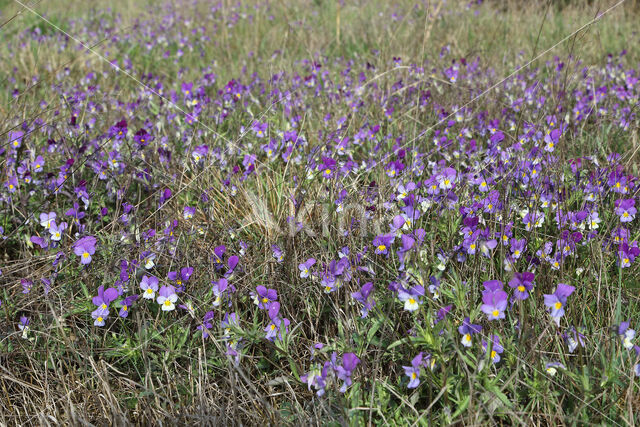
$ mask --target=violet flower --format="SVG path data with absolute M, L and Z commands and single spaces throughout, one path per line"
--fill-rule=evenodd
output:
M 74 247 L 74 253 L 81 258 L 81 264 L 85 265 L 90 263 L 92 259 L 91 255 L 95 254 L 96 237 L 91 236 L 86 236 L 75 242 Z
M 551 317 L 559 327 L 560 320 L 563 316 L 565 312 L 565 305 L 568 297 L 575 291 L 575 287 L 561 283 L 559 283 L 554 293 L 544 295 L 544 303 L 550 310 Z
M 471 347 L 472 343 L 472 336 L 482 331 L 482 325 L 471 324 L 469 317 L 465 317 L 462 325 L 458 327 L 458 331 L 462 336 L 461 342 L 463 346 L 467 347 Z

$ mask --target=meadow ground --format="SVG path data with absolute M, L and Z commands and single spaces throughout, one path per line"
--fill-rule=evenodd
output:
M 640 7 L 636 1 L 548 2 L 304 0 L 252 1 L 46 1 L 0 0 L 0 425 L 114 424 L 435 425 L 445 424 L 634 425 L 640 421 L 640 349 L 635 330 L 640 327 L 638 195 L 638 108 L 640 101 Z

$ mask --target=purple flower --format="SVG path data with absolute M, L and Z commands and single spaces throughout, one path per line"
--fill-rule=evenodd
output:
M 91 236 L 86 236 L 75 242 L 74 247 L 74 253 L 81 258 L 81 264 L 85 265 L 90 263 L 92 259 L 91 255 L 95 254 L 96 238 Z
M 471 324 L 469 317 L 465 317 L 462 325 L 458 327 L 458 331 L 462 336 L 461 342 L 463 346 L 467 347 L 471 347 L 472 343 L 472 336 L 482 331 L 482 325 Z
M 447 190 L 451 189 L 454 185 L 456 178 L 457 173 L 454 168 L 446 167 L 436 178 L 436 180 L 440 189 Z
M 512 238 L 510 244 L 511 242 L 511 248 L 512 255 L 514 259 L 519 259 L 526 247 L 526 239 L 518 239 Z
M 284 260 L 284 253 L 280 248 L 280 247 L 274 244 L 275 245 L 272 245 L 273 256 L 279 264 L 280 263 Z
M 277 291 L 273 289 L 268 289 L 262 285 L 258 285 L 256 288 L 256 295 L 254 295 L 254 301 L 257 306 L 261 309 L 269 309 L 271 303 L 277 301 Z
M 92 301 L 95 306 L 106 310 L 111 302 L 115 300 L 118 296 L 118 293 L 116 289 L 111 287 L 105 290 L 103 285 L 98 288 L 98 295 L 93 297 Z
M 162 286 L 158 292 L 157 303 L 161 305 L 162 311 L 171 311 L 175 309 L 175 303 L 178 298 L 174 287 L 170 285 Z
M 406 388 L 416 388 L 420 383 L 420 370 L 424 363 L 423 360 L 423 354 L 421 351 L 418 355 L 413 358 L 411 362 L 411 366 L 402 366 L 406 374 L 409 378 L 409 382 Z
M 634 346 L 632 341 L 635 337 L 636 331 L 630 328 L 629 329 L 630 322 L 624 321 L 619 325 L 618 330 L 618 334 L 621 338 L 623 345 L 627 350 L 631 350 Z
M 424 288 L 420 284 L 408 290 L 405 290 L 401 288 L 398 292 L 398 297 L 400 301 L 404 302 L 404 310 L 412 312 L 418 310 L 421 303 L 420 297 L 424 296 L 425 292 Z
M 15 149 L 19 148 L 21 145 L 22 139 L 24 136 L 24 132 L 19 130 L 17 131 L 11 131 L 8 133 L 10 146 L 14 148 Z
M 192 219 L 195 214 L 196 209 L 195 207 L 185 206 L 184 209 L 183 214 L 183 218 L 186 220 Z
M 155 299 L 155 294 L 158 290 L 158 285 L 159 281 L 157 277 L 153 276 L 148 276 L 144 275 L 140 283 L 140 287 L 142 291 L 143 299 Z
M 504 349 L 500 342 L 499 336 L 495 335 L 491 335 L 489 338 L 491 339 L 491 348 L 490 357 L 493 363 L 498 363 L 501 359 L 500 353 L 501 354 L 503 353 Z M 489 343 L 483 339 L 482 344 L 483 351 L 486 353 L 488 350 Z
M 169 272 L 168 275 L 169 280 L 174 281 L 176 285 L 177 292 L 181 292 L 184 290 L 184 286 L 188 281 L 193 272 L 193 267 L 183 267 L 179 273 L 174 271 Z
M 105 322 L 108 317 L 109 312 L 108 309 L 104 309 L 100 307 L 97 308 L 97 309 L 93 311 L 91 315 L 94 320 L 94 326 L 96 326 L 101 327 L 105 325 Z
M 57 216 L 55 212 L 50 212 L 48 213 L 41 213 L 39 217 L 40 219 L 40 225 L 44 227 L 47 230 L 50 226 L 55 220 Z
M 256 121 L 252 125 L 252 129 L 257 137 L 260 138 L 264 137 L 266 132 L 268 128 L 268 123 L 260 123 Z
M 488 316 L 488 320 L 505 319 L 505 310 L 507 306 L 507 302 L 508 296 L 506 292 L 502 290 L 488 290 L 483 293 L 481 310 Z
M 345 353 L 342 358 L 342 366 L 336 366 L 336 372 L 338 378 L 345 381 L 340 389 L 341 394 L 345 392 L 347 387 L 351 385 L 352 383 L 351 377 L 352 373 L 360 362 L 360 359 L 353 353 Z
M 373 245 L 375 249 L 375 254 L 387 254 L 393 241 L 395 237 L 394 235 L 380 235 L 375 237 L 373 241 Z
M 635 203 L 635 199 L 622 199 L 615 201 L 615 212 L 620 218 L 620 222 L 630 222 L 634 219 L 637 212 L 636 208 L 634 207 Z
M 545 370 L 552 376 L 556 375 L 557 369 L 566 369 L 566 368 L 562 363 L 558 362 L 549 362 L 545 364 Z
M 57 225 L 55 221 L 51 222 L 48 228 L 51 237 L 50 237 L 52 241 L 60 241 L 62 237 L 62 233 L 66 230 L 68 225 L 66 222 L 62 222 L 58 225 Z
M 544 294 L 544 302 L 546 306 L 550 309 L 550 313 L 552 318 L 559 326 L 560 318 L 563 317 L 565 310 L 565 305 L 568 296 L 569 296 L 575 291 L 575 287 L 561 283 L 560 283 L 553 294 Z
M 585 337 L 582 333 L 576 330 L 572 325 L 562 336 L 567 345 L 569 353 L 573 353 L 579 344 L 583 349 L 585 346 Z
M 37 236 L 32 236 L 30 239 L 30 240 L 33 244 L 37 244 L 39 246 L 43 249 L 45 249 L 48 247 L 48 243 L 44 238 Z
M 368 313 L 376 304 L 371 295 L 374 287 L 372 282 L 368 282 L 363 285 L 359 291 L 351 294 L 352 298 L 364 305 L 361 310 L 361 317 L 363 318 L 367 317 Z
M 128 296 L 125 298 L 120 302 L 121 306 L 120 310 L 119 311 L 119 316 L 123 318 L 127 317 L 129 313 L 129 309 L 132 304 L 138 299 L 139 295 L 135 294 Z
M 204 316 L 201 325 L 197 326 L 197 330 L 198 330 L 202 331 L 202 335 L 205 339 L 209 337 L 209 332 L 208 332 L 213 326 L 214 325 L 210 322 L 214 317 L 214 312 L 212 311 L 208 311 Z
M 220 280 L 211 282 L 213 283 L 212 291 L 215 297 L 213 304 L 216 307 L 221 305 L 223 296 L 227 290 L 229 286 L 227 279 L 221 278 Z
M 313 258 L 309 258 L 306 262 L 299 264 L 298 268 L 299 268 L 300 272 L 300 276 L 301 278 L 305 278 L 309 276 L 310 272 L 310 268 L 315 264 L 316 260 Z
M 513 278 L 508 283 L 510 287 L 514 289 L 514 297 L 520 300 L 524 300 L 528 298 L 529 294 L 528 292 L 532 290 L 533 286 L 533 282 L 535 275 L 530 272 L 526 272 L 520 273 L 516 272 Z
M 288 326 L 290 325 L 290 321 L 285 318 L 281 319 L 279 316 L 280 304 L 279 302 L 274 302 L 270 304 L 268 314 L 271 320 L 270 324 L 264 329 L 266 333 L 266 339 L 272 342 L 277 335 L 282 340 L 282 330 L 288 331 Z

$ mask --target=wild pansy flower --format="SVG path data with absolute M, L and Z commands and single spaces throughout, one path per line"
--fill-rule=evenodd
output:
M 280 247 L 274 244 L 275 245 L 272 245 L 273 256 L 279 264 L 280 263 L 284 260 L 284 253 L 280 248 Z
M 359 291 L 351 294 L 351 297 L 363 305 L 361 309 L 361 318 L 366 318 L 369 311 L 374 307 L 376 303 L 372 296 L 372 292 L 374 287 L 372 282 L 368 282 L 363 285 Z
M 236 313 L 232 312 L 233 313 L 226 313 L 220 323 L 221 326 L 224 331 L 225 335 L 223 338 L 227 340 L 231 338 L 230 333 L 234 327 L 239 327 L 238 317 Z
M 20 148 L 22 140 L 24 136 L 24 132 L 20 130 L 16 130 L 18 131 L 11 131 L 8 133 L 9 141 L 10 146 L 14 149 Z
M 566 369 L 566 368 L 562 363 L 558 362 L 549 362 L 545 364 L 545 369 L 548 374 L 552 376 L 556 374 L 558 369 Z
M 50 212 L 48 213 L 41 213 L 39 217 L 40 219 L 40 225 L 44 227 L 46 229 L 48 229 L 55 220 L 57 216 L 55 212 Z
M 226 248 L 223 244 L 214 248 L 214 262 L 216 269 L 221 269 L 223 266 L 223 259 Z
M 340 391 L 342 393 L 346 392 L 347 387 L 351 385 L 352 383 L 351 377 L 353 372 L 357 366 L 360 362 L 360 359 L 353 353 L 345 353 L 342 358 L 342 365 L 339 366 L 335 365 L 335 352 L 332 358 L 332 362 L 334 362 L 335 370 L 338 378 L 344 381 L 343 385 L 341 386 Z
M 184 286 L 188 281 L 193 272 L 193 267 L 183 267 L 180 272 L 172 271 L 169 272 L 168 275 L 169 280 L 174 281 L 176 285 L 177 292 L 181 292 L 184 290 Z
M 98 295 L 93 297 L 92 301 L 95 306 L 103 310 L 107 310 L 110 303 L 115 300 L 118 296 L 118 292 L 115 288 L 111 287 L 105 290 L 102 284 L 98 289 Z
M 142 253 L 141 264 L 148 270 L 152 269 L 155 265 L 155 258 L 157 257 L 155 253 L 148 251 L 146 251 Z
M 195 213 L 196 209 L 195 207 L 185 206 L 184 209 L 183 214 L 183 218 L 186 220 L 192 219 Z
M 202 145 L 195 147 L 191 155 L 195 163 L 199 163 L 204 159 L 205 159 L 208 154 L 209 149 L 207 145 Z
M 491 343 L 491 347 L 490 358 L 494 364 L 498 363 L 501 359 L 500 353 L 502 354 L 504 350 L 503 346 L 500 344 L 500 340 L 499 336 L 495 335 L 490 336 Z M 482 342 L 482 348 L 485 353 L 488 351 L 489 343 L 483 339 Z
M 265 338 L 270 341 L 273 341 L 277 334 L 279 338 L 282 339 L 282 331 L 288 332 L 288 326 L 290 325 L 290 321 L 285 318 L 280 318 L 279 314 L 280 306 L 280 302 L 274 302 L 269 306 L 268 313 L 269 317 L 271 320 L 270 324 L 263 330 L 267 333 L 266 334 Z
M 631 246 L 625 242 L 619 245 L 617 252 L 618 256 L 617 263 L 622 268 L 626 268 L 631 266 L 637 256 L 640 255 L 640 248 L 638 248 L 637 241 L 633 241 Z
M 511 247 L 510 249 L 512 253 L 513 258 L 515 259 L 519 259 L 524 251 L 525 251 L 526 245 L 526 239 L 520 239 L 512 238 L 510 242 L 511 243 Z
M 52 241 L 60 241 L 62 237 L 62 235 L 67 228 L 67 223 L 63 222 L 58 225 L 53 221 L 52 221 L 48 228 L 49 234 L 50 232 L 50 237 Z
M 24 294 L 28 294 L 30 292 L 33 285 L 33 281 L 28 279 L 23 279 L 25 278 L 21 279 L 21 285 L 23 289 L 22 293 Z
M 520 273 L 516 272 L 513 277 L 508 283 L 510 287 L 514 289 L 514 297 L 520 300 L 524 300 L 528 298 L 529 294 L 528 292 L 532 290 L 534 284 L 533 282 L 535 277 L 534 273 L 528 272 L 524 272 Z
M 482 293 L 482 299 L 483 303 L 481 309 L 488 317 L 489 320 L 502 319 L 506 317 L 504 312 L 507 306 L 507 302 L 508 296 L 506 292 L 502 290 L 503 286 L 502 282 L 498 280 L 490 280 L 483 283 L 485 289 Z
M 467 347 L 471 347 L 472 343 L 472 336 L 482 331 L 482 325 L 471 324 L 469 317 L 465 317 L 462 325 L 458 327 L 458 331 L 462 336 L 461 342 L 463 346 Z
M 167 286 L 162 286 L 158 292 L 157 303 L 161 305 L 162 311 L 171 311 L 175 309 L 175 303 L 178 298 L 174 287 L 170 285 L 165 285 Z
M 159 280 L 156 276 L 148 276 L 144 275 L 140 283 L 140 287 L 142 291 L 142 295 L 144 299 L 151 299 L 151 300 L 155 299 L 155 294 L 158 290 L 158 286 Z
M 260 138 L 264 137 L 266 132 L 267 132 L 268 127 L 268 123 L 260 123 L 256 121 L 252 124 L 252 129 L 257 137 Z
M 387 255 L 395 237 L 394 235 L 379 235 L 374 238 L 373 243 L 375 250 L 374 252 L 377 254 L 383 254 Z
M 401 287 L 398 291 L 398 297 L 400 301 L 404 302 L 404 310 L 412 312 L 417 310 L 422 302 L 420 298 L 425 295 L 425 291 L 423 287 L 419 285 L 417 285 L 407 290 Z
M 277 291 L 273 289 L 268 289 L 262 285 L 258 285 L 256 288 L 256 294 L 253 295 L 254 303 L 261 309 L 269 309 L 271 303 L 277 301 Z
M 554 293 L 544 295 L 544 303 L 550 310 L 551 317 L 559 327 L 560 319 L 565 314 L 565 305 L 568 297 L 575 291 L 575 287 L 561 283 L 559 283 Z
M 316 260 L 313 258 L 309 258 L 306 262 L 299 264 L 298 268 L 299 268 L 300 272 L 300 276 L 301 278 L 305 278 L 309 276 L 310 272 L 310 268 L 315 264 Z
M 413 358 L 411 362 L 411 366 L 401 366 L 404 370 L 406 376 L 409 377 L 409 382 L 407 386 L 410 389 L 418 387 L 420 383 L 420 374 L 421 368 L 424 364 L 423 357 L 423 352 L 421 352 Z
M 313 369 L 304 375 L 300 376 L 300 380 L 308 385 L 308 390 L 311 390 L 311 387 L 314 386 L 316 390 L 316 394 L 320 397 L 324 395 L 327 383 L 327 379 L 330 373 L 331 364 L 328 360 L 320 370 L 318 365 Z
M 197 330 L 201 330 L 203 338 L 205 339 L 209 337 L 209 330 L 212 329 L 213 325 L 211 321 L 214 317 L 214 313 L 213 311 L 210 311 L 206 312 L 203 318 L 202 322 L 198 327 L 197 325 Z
M 27 338 L 27 334 L 30 328 L 29 326 L 30 324 L 30 320 L 29 318 L 25 316 L 21 316 L 19 322 L 18 327 L 22 332 L 22 338 L 25 339 Z
M 214 297 L 213 306 L 217 307 L 221 305 L 223 301 L 225 294 L 228 295 L 231 293 L 235 292 L 235 287 L 229 284 L 227 278 L 222 278 L 217 281 L 212 281 L 213 286 L 212 290 Z M 229 300 L 229 306 L 231 303 Z
M 634 346 L 632 341 L 635 337 L 636 331 L 630 328 L 629 329 L 630 322 L 624 321 L 619 325 L 618 330 L 618 334 L 621 338 L 623 345 L 627 350 L 631 350 Z
M 120 303 L 121 307 L 119 311 L 119 316 L 123 318 L 124 318 L 128 317 L 130 306 L 138 299 L 139 295 L 135 294 L 125 297 Z
M 573 353 L 578 346 L 579 345 L 584 348 L 585 346 L 585 336 L 581 332 L 577 330 L 571 325 L 566 332 L 561 335 L 567 345 L 569 353 Z
M 621 199 L 615 201 L 615 212 L 620 218 L 620 222 L 630 222 L 634 219 L 637 212 L 635 205 L 635 199 Z
M 440 189 L 445 190 L 449 190 L 454 186 L 457 174 L 454 168 L 446 167 L 441 173 L 436 176 L 436 181 Z
M 91 255 L 95 254 L 96 237 L 91 236 L 85 236 L 75 242 L 74 247 L 74 253 L 81 258 L 81 264 L 85 265 L 90 263 L 92 259 Z

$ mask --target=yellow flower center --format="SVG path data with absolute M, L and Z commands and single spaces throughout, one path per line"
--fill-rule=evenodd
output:
M 414 305 L 416 302 L 417 301 L 413 298 L 409 298 L 408 301 L 411 305 Z
M 381 251 L 382 251 L 386 250 L 386 246 L 382 244 L 378 246 L 378 250 Z
M 167 298 L 164 302 L 165 307 L 166 306 L 169 306 L 173 303 L 168 299 Z
M 558 310 L 562 307 L 562 303 L 560 302 L 556 302 L 554 306 L 556 307 L 554 308 Z
M 86 259 L 87 258 L 91 255 L 89 253 L 85 251 L 82 255 L 82 257 Z
M 497 352 L 494 350 L 492 350 L 491 353 L 491 359 L 495 359 L 497 355 Z
M 494 309 L 492 313 L 492 314 L 494 317 L 498 317 L 499 315 L 499 310 L 495 309 Z

